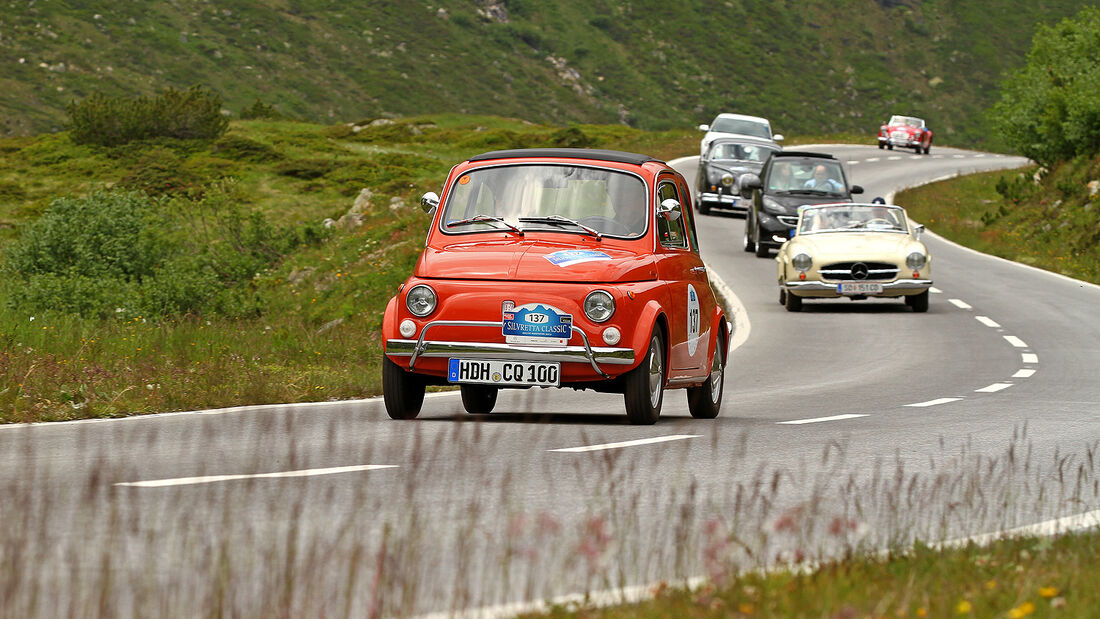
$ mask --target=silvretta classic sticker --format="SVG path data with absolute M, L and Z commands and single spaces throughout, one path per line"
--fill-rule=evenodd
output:
M 611 256 L 602 251 L 590 250 L 564 250 L 545 255 L 546 259 L 555 265 L 563 267 L 585 262 L 601 260 L 610 260 Z
M 565 346 L 571 337 L 572 331 L 572 316 L 552 306 L 540 303 L 528 303 L 502 312 L 503 334 L 507 343 L 522 344 L 553 345 Z

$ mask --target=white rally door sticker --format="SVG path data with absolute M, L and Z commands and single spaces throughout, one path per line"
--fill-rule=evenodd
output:
M 696 290 L 690 283 L 688 287 L 687 312 L 687 340 L 689 356 L 694 356 L 698 347 L 701 319 L 701 314 L 698 296 Z

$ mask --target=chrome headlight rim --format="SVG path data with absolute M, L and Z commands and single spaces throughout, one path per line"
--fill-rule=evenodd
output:
M 405 305 L 409 312 L 415 316 L 422 318 L 428 316 L 436 309 L 438 302 L 438 297 L 434 290 L 426 284 L 418 284 L 410 288 L 406 295 Z
M 906 259 L 906 264 L 911 270 L 918 271 L 927 265 L 927 256 L 925 253 L 918 251 L 910 252 Z
M 792 257 L 791 262 L 792 266 L 799 272 L 807 272 L 812 268 L 813 262 L 812 257 L 808 254 L 804 252 L 799 252 Z
M 582 307 L 585 315 L 589 320 L 595 323 L 603 323 L 611 319 L 614 314 L 616 309 L 613 295 L 606 290 L 599 289 L 589 292 L 586 296 Z
M 730 187 L 734 184 L 734 179 L 733 175 L 729 173 L 724 173 L 720 178 L 720 183 L 725 187 Z

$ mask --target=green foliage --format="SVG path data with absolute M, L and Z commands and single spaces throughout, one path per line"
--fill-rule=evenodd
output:
M 1002 84 L 1002 100 L 991 109 L 991 118 L 1012 145 L 1024 155 L 1046 166 L 1081 155 L 1100 154 L 1100 9 L 1090 7 L 1052 27 L 1041 26 L 1035 36 L 1026 66 L 1013 74 Z
M 173 151 L 165 148 L 152 148 L 142 154 L 128 173 L 119 180 L 118 186 L 146 193 L 151 196 L 157 196 L 181 193 L 196 195 L 201 191 L 201 180 L 197 175 L 185 168 L 183 158 Z
M 240 135 L 227 135 L 218 139 L 212 146 L 212 152 L 221 157 L 237 161 L 256 163 L 262 163 L 280 160 L 284 158 L 283 154 L 267 144 Z
M 112 97 L 96 93 L 79 102 L 73 101 L 67 106 L 71 139 L 78 144 L 94 144 L 104 146 L 114 146 L 140 140 L 159 137 L 179 139 L 214 139 L 224 134 L 228 127 L 228 119 L 221 114 L 222 98 L 203 86 L 194 86 L 185 91 L 167 88 L 157 97 Z
M 83 198 L 58 198 L 7 252 L 6 269 L 23 283 L 10 295 L 9 304 L 27 313 L 48 311 L 105 317 L 121 311 L 128 315 L 163 316 L 198 314 L 237 316 L 257 314 L 261 311 L 254 294 L 249 292 L 246 284 L 304 242 L 315 242 L 323 237 L 319 232 L 274 227 L 260 211 L 244 211 L 235 182 L 223 181 L 210 185 L 201 198 L 154 198 L 140 192 L 95 191 Z
M 241 120 L 258 119 L 278 120 L 285 117 L 272 105 L 264 104 L 258 97 L 253 104 L 241 111 L 240 116 Z

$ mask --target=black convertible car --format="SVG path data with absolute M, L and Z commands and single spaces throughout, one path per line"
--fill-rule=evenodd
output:
M 712 208 L 728 209 L 736 212 L 745 213 L 751 202 L 740 197 L 738 181 L 742 174 L 759 174 L 764 163 L 772 153 L 780 151 L 780 147 L 773 141 L 740 136 L 735 138 L 719 138 L 710 143 L 707 150 L 700 160 L 697 178 L 698 199 L 697 203 L 698 211 L 703 214 L 709 213 Z

